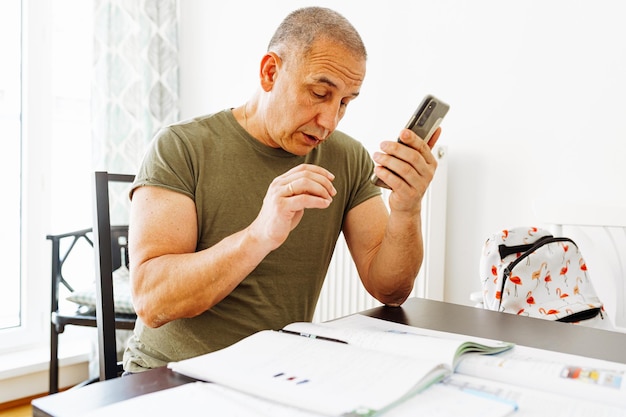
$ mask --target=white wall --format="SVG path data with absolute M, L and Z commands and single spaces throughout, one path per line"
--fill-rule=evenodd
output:
M 308 3 L 285 0 L 210 2 L 199 0 L 181 0 L 181 117 L 186 118 L 242 104 L 257 86 L 258 63 L 276 26 L 292 8 L 312 4 L 329 6 L 344 14 L 361 33 L 369 52 L 368 74 L 359 99 L 353 102 L 339 128 L 361 140 L 373 153 L 381 140 L 394 139 L 424 94 L 433 93 L 451 104 L 441 141 L 449 150 L 446 274 L 446 301 L 469 304 L 468 294 L 480 287 L 477 272 L 480 249 L 486 236 L 505 227 L 541 224 L 533 213 L 533 202 L 546 197 L 576 201 L 591 199 L 625 204 L 626 200 L 626 164 L 622 162 L 626 151 L 626 27 L 623 23 L 626 4 L 618 0 L 608 1 L 531 0 L 521 1 L 476 0 L 469 2 L 458 0 L 370 2 L 343 0 Z

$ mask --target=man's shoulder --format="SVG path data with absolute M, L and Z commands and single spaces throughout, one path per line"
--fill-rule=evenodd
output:
M 181 129 L 183 130 L 200 128 L 221 125 L 230 125 L 234 118 L 230 109 L 225 109 L 217 112 L 198 116 L 178 121 L 167 126 L 166 129 L 170 129 L 177 130 Z
M 155 136 L 156 142 L 179 142 L 197 144 L 204 143 L 218 137 L 222 137 L 225 135 L 231 135 L 235 133 L 237 129 L 235 120 L 229 108 L 218 112 L 179 121 L 168 125 L 161 128 Z

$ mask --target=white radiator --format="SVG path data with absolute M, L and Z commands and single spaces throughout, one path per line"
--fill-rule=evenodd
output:
M 444 278 L 447 188 L 447 156 L 445 147 L 438 147 L 432 152 L 438 157 L 438 168 L 435 176 L 423 201 L 422 214 L 422 223 L 425 255 L 421 269 L 417 277 L 411 296 L 442 300 L 444 295 Z M 313 321 L 318 322 L 329 320 L 381 305 L 378 301 L 371 297 L 363 287 L 342 234 L 339 239 L 327 273 L 326 279 L 319 298 Z

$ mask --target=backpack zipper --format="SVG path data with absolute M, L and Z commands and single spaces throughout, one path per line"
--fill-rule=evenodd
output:
M 575 313 L 561 318 L 555 321 L 561 322 L 570 323 L 575 323 L 593 318 L 599 315 L 603 318 L 600 306 L 596 308 L 592 308 Z
M 501 259 L 503 259 L 507 256 L 513 254 L 524 252 L 528 251 L 530 249 L 534 246 L 546 239 L 553 238 L 552 234 L 540 237 L 537 241 L 533 242 L 535 243 L 523 244 L 519 245 L 507 246 L 503 244 L 499 245 L 498 249 Z
M 502 304 L 502 298 L 504 294 L 504 290 L 506 282 L 510 277 L 513 269 L 516 265 L 536 251 L 540 247 L 545 245 L 549 243 L 558 242 L 570 242 L 575 245 L 576 245 L 572 239 L 565 237 L 559 237 L 545 236 L 540 239 L 536 242 L 528 249 L 522 254 L 517 258 L 509 263 L 505 268 L 503 272 L 503 278 L 500 293 L 500 308 Z M 518 246 L 512 246 L 511 248 L 526 246 L 527 245 L 520 245 Z

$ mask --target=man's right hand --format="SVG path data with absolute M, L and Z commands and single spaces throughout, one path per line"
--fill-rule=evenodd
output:
M 284 243 L 290 233 L 299 223 L 306 209 L 312 208 L 323 209 L 329 206 L 337 192 L 332 183 L 334 175 L 324 168 L 315 165 L 303 164 L 295 167 L 274 179 L 270 185 L 266 194 L 259 215 L 247 230 L 260 242 L 267 242 L 270 250 L 274 250 Z

